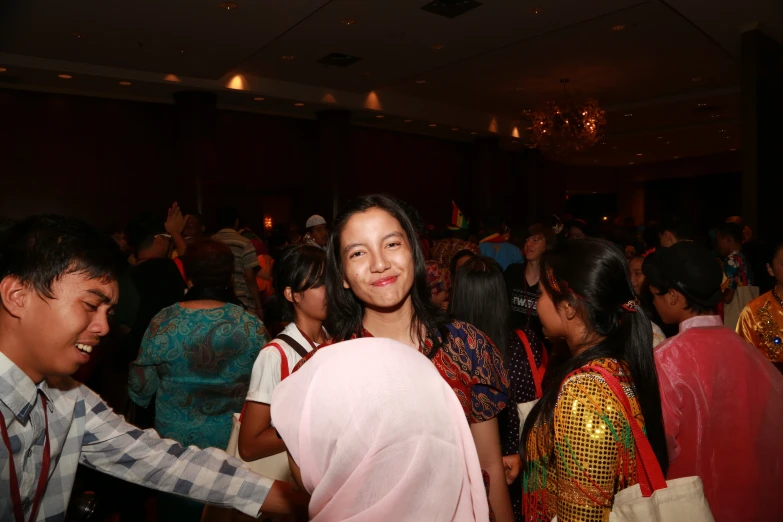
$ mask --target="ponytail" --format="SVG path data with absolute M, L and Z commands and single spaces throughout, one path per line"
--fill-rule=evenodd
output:
M 556 307 L 561 303 L 568 302 L 582 317 L 589 331 L 603 340 L 563 363 L 560 368 L 556 368 L 541 398 L 527 418 L 522 433 L 520 453 L 525 454 L 527 438 L 535 425 L 546 425 L 552 440 L 554 435 L 553 420 L 555 408 L 563 381 L 572 372 L 597 359 L 608 358 L 624 361 L 627 365 L 636 397 L 644 418 L 647 435 L 665 475 L 669 465 L 663 422 L 659 387 L 652 347 L 652 325 L 644 312 L 633 299 L 633 293 L 627 273 L 624 269 L 625 260 L 618 248 L 606 241 L 595 239 L 584 239 L 565 242 L 552 251 L 544 254 L 541 265 L 541 281 L 543 288 Z

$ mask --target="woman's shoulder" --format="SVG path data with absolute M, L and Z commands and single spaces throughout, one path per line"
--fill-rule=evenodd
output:
M 625 385 L 630 384 L 631 380 L 626 363 L 617 359 L 609 358 L 599 358 L 591 361 L 570 373 L 563 381 L 561 388 L 574 385 L 578 386 L 587 382 L 596 382 L 599 387 L 608 389 L 608 385 L 605 380 L 602 370 L 609 373 L 620 381 L 621 385 Z

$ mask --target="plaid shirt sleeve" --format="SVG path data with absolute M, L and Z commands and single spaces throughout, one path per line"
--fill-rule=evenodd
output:
M 192 499 L 215 505 L 234 508 L 253 517 L 257 516 L 273 484 L 274 480 L 256 474 L 240 461 L 215 448 L 199 449 L 194 446 L 185 448 L 171 440 L 160 438 L 154 430 L 141 430 L 127 423 L 115 413 L 91 390 L 85 388 L 84 402 L 86 422 L 80 457 L 80 463 L 121 479 L 157 490 L 186 496 Z

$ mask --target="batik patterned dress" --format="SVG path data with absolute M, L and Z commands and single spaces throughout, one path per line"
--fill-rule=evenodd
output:
M 239 306 L 231 304 L 209 309 L 189 309 L 176 304 L 163 310 L 155 316 L 145 334 L 138 359 L 133 363 L 129 380 L 130 396 L 135 403 L 145 407 L 153 396 L 157 396 L 155 427 L 161 436 L 173 439 L 185 446 L 226 448 L 231 434 L 233 413 L 241 410 L 248 390 L 252 368 L 259 351 L 270 339 L 262 322 Z
M 549 522 L 557 515 L 558 522 L 602 522 L 607 520 L 616 493 L 637 483 L 635 448 L 628 419 L 621 404 L 601 375 L 590 369 L 596 366 L 604 368 L 618 378 L 628 397 L 635 421 L 643 428 L 644 423 L 626 365 L 613 359 L 598 359 L 570 374 L 562 383 L 553 417 L 554 441 L 550 436 L 546 425 L 537 422 L 524 443 L 526 448 L 523 466 L 523 499 L 525 519 L 531 522 Z

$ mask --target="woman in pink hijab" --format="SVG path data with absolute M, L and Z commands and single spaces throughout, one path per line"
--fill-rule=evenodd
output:
M 310 521 L 329 522 L 348 520 L 352 522 L 371 522 L 395 520 L 437 522 L 489 521 L 489 509 L 477 453 L 464 412 L 454 392 L 424 355 L 393 340 L 380 338 L 365 338 L 339 343 L 324 351 L 280 384 L 274 393 L 271 406 L 272 423 L 286 444 L 293 473 L 299 485 L 311 495 L 309 507 Z M 374 358 L 372 364 L 367 364 L 367 356 Z

